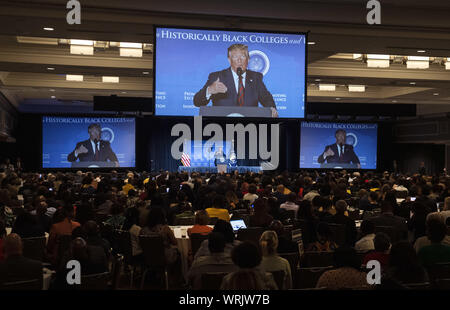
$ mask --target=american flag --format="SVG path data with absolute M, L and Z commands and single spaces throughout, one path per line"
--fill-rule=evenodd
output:
M 183 166 L 188 167 L 192 166 L 191 165 L 190 158 L 189 154 L 188 154 L 184 152 L 183 152 L 181 157 L 181 161 L 183 165 Z

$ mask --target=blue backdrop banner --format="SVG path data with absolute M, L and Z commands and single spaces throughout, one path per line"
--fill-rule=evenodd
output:
M 135 118 L 129 118 L 89 117 L 63 117 L 43 116 L 42 121 L 42 168 L 71 168 L 73 163 L 68 160 L 68 155 L 74 151 L 78 143 L 89 140 L 88 126 L 92 124 L 99 124 L 101 127 L 101 140 L 109 142 L 112 151 L 116 156 L 119 162 L 119 167 L 135 167 Z M 101 142 L 101 145 L 107 147 L 107 142 Z M 76 167 L 83 167 L 81 163 Z M 88 148 L 90 144 L 86 144 Z
M 156 28 L 155 73 L 155 114 L 169 116 L 199 116 L 199 107 L 194 104 L 194 97 L 207 83 L 209 74 L 215 72 L 230 68 L 227 52 L 228 47 L 236 43 L 247 45 L 249 53 L 248 70 L 261 73 L 263 77 L 262 81 L 273 98 L 279 117 L 292 118 L 304 118 L 305 88 L 305 75 L 306 35 L 300 34 L 284 34 L 226 31 L 165 28 Z M 221 102 L 214 105 L 235 106 L 235 101 L 227 103 Z M 246 83 L 245 87 L 254 81 L 250 77 Z M 228 89 L 226 95 L 230 97 L 233 90 Z M 258 82 L 258 90 L 262 85 L 255 79 L 254 83 Z M 236 106 L 236 112 L 239 112 L 239 106 Z M 213 104 L 210 100 L 207 107 Z M 258 100 L 260 108 L 262 102 Z
M 377 124 L 347 123 L 301 122 L 300 161 L 300 168 L 357 168 L 358 160 L 362 169 L 377 169 Z M 342 157 L 339 159 L 340 153 L 337 147 L 335 133 L 340 129 L 345 131 L 345 144 L 348 145 L 342 152 Z M 333 150 L 333 155 L 330 155 L 324 159 L 320 156 L 329 149 Z M 358 159 L 354 159 L 351 149 Z

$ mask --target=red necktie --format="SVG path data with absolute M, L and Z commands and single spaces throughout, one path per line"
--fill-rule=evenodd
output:
M 240 77 L 239 75 L 239 83 L 238 100 L 238 104 L 239 106 L 243 106 L 244 104 L 244 87 L 242 78 L 242 74 Z
M 99 161 L 99 150 L 98 143 L 95 143 L 96 146 L 94 158 L 95 161 Z

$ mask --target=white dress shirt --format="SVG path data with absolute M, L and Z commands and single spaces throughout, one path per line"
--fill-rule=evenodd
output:
M 338 156 L 342 155 L 341 154 L 341 149 L 338 143 L 337 145 L 336 143 L 338 151 Z M 345 145 L 342 145 L 342 153 L 345 153 Z

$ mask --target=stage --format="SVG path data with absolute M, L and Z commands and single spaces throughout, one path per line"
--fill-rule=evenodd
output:
M 194 172 L 205 173 L 217 173 L 217 167 L 213 166 L 208 167 L 208 166 L 191 167 L 179 166 L 178 168 L 178 172 L 186 172 L 190 173 Z M 228 165 L 227 169 L 227 173 L 231 173 L 232 172 L 237 171 L 240 173 L 251 172 L 258 173 L 262 171 L 261 167 L 259 166 L 249 166 L 229 167 Z

